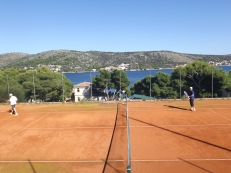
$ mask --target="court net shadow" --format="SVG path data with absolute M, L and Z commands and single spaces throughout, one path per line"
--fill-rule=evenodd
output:
M 118 103 L 116 116 L 115 120 L 114 127 L 112 135 L 111 140 L 108 151 L 105 161 L 104 167 L 102 173 L 110 173 L 114 172 L 117 173 L 121 172 L 125 172 L 127 164 L 127 142 L 126 123 L 126 105 L 119 103 Z
M 212 143 L 206 141 L 200 140 L 202 139 L 199 139 L 189 136 L 186 135 L 178 132 L 176 132 L 172 130 L 170 130 L 166 128 L 155 125 L 141 120 L 134 118 L 129 117 L 129 119 L 130 119 L 146 124 L 157 128 L 168 132 L 173 133 L 177 135 L 179 135 L 189 139 L 194 140 L 201 143 L 209 145 L 213 147 L 215 147 L 226 151 L 231 152 L 231 149 L 226 148 Z
M 37 173 L 36 172 L 29 158 L 28 161 L 28 162 L 33 172 L 33 173 Z
M 179 158 L 178 159 L 191 165 L 195 167 L 197 167 L 197 168 L 209 173 L 214 173 L 206 169 L 192 163 L 183 159 Z

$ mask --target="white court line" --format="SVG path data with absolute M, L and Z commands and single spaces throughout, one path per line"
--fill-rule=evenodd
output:
M 113 126 L 109 127 L 71 127 L 57 128 L 28 128 L 26 129 L 33 130 L 58 130 L 73 129 L 111 129 L 115 127 Z M 126 127 L 125 125 L 124 127 Z
M 16 135 L 27 128 L 35 123 L 41 119 L 49 114 L 48 112 L 47 114 L 46 114 L 40 118 L 30 124 L 17 132 L 12 135 L 6 139 L 0 142 L 0 145 L 4 142 L 8 140 Z
M 86 112 L 90 113 L 95 112 L 108 112 L 115 113 L 116 111 L 117 110 L 109 111 L 100 111 L 96 110 L 88 111 L 83 111 L 75 110 L 78 112 L 71 112 L 73 111 L 65 112 L 59 111 L 61 112 L 54 111 L 54 112 L 49 110 L 49 113 L 48 111 L 44 111 L 44 112 L 40 110 L 39 111 L 38 113 L 47 113 L 52 114 L 50 113 L 54 114 L 52 113 L 61 114 L 65 113 L 70 114 L 78 114 L 80 112 Z M 23 112 L 26 110 L 21 110 L 22 113 L 20 114 L 30 114 L 32 113 Z M 36 109 L 35 111 L 37 111 Z
M 133 128 L 134 128 L 138 127 L 136 128 L 155 128 L 155 126 L 156 126 L 161 127 L 172 127 L 170 126 L 177 127 L 195 127 L 206 126 L 204 127 L 209 126 L 231 126 L 231 124 L 215 124 L 201 125 L 159 125 L 153 124 L 154 126 L 151 125 L 149 126 L 129 126 Z
M 85 110 L 87 111 L 83 110 L 85 111 L 81 110 L 83 111 L 76 110 L 72 111 L 67 111 L 69 112 L 63 111 L 64 112 L 60 111 L 61 112 L 54 111 L 54 112 L 50 110 L 49 111 L 49 112 L 46 111 L 42 112 L 44 111 L 39 111 L 39 113 L 66 113 L 73 114 L 71 113 L 75 114 L 79 112 L 90 112 L 88 113 L 97 112 L 95 113 L 102 112 L 112 112 L 112 113 L 116 112 L 116 108 L 115 110 L 107 111 L 93 110 Z
M 231 109 L 231 108 L 211 108 L 214 109 Z M 203 109 L 208 109 L 206 108 L 200 108 Z
M 47 161 L 40 161 L 26 160 L 28 161 L 24 160 L 20 161 L 21 160 L 16 161 L 18 160 L 10 161 L 12 160 L 4 160 L 0 161 L 0 163 L 29 163 L 27 162 L 36 163 L 98 163 L 96 162 L 100 163 L 104 163 L 106 161 L 102 160 L 81 160 L 77 161 L 79 160 L 62 161 L 49 160 Z M 106 162 L 124 162 L 124 160 L 109 160 Z
M 149 110 L 151 109 L 146 110 L 148 109 L 143 109 L 135 107 L 133 108 L 128 107 L 130 108 L 130 111 L 156 111 L 155 109 Z M 189 110 L 188 106 L 186 107 L 187 106 L 183 107 L 180 107 L 178 108 L 185 109 Z M 200 110 L 205 109 L 209 109 L 205 107 L 196 106 L 199 107 Z M 215 109 L 231 109 L 231 108 L 212 108 Z M 168 108 L 170 107 L 159 107 L 159 108 L 163 109 Z M 177 106 L 176 108 L 172 109 L 173 110 L 177 110 Z M 157 108 L 158 107 L 153 107 L 153 108 Z M 144 108 L 143 106 L 142 108 Z
M 160 125 L 150 126 L 152 125 L 148 126 L 130 126 L 130 128 L 157 128 L 154 126 L 165 127 L 172 127 L 170 126 L 175 127 L 199 127 L 216 126 L 231 126 L 231 124 L 209 124 L 207 125 Z M 90 126 L 86 126 L 84 127 L 71 127 L 55 128 L 27 128 L 27 130 L 60 130 L 77 129 L 110 129 L 114 128 L 114 126 L 102 127 L 97 127 L 99 126 L 94 127 Z M 116 126 L 116 128 L 125 128 L 128 126 Z
M 103 163 L 106 161 L 102 160 L 76 160 L 64 161 L 58 160 L 60 161 L 50 160 L 45 161 L 43 160 L 26 160 L 13 160 L 15 161 L 9 160 L 1 160 L 0 163 L 29 163 L 27 162 L 36 163 L 98 163 Z M 137 160 L 130 160 L 133 162 L 182 162 L 182 161 L 182 159 L 163 159 L 143 160 L 145 159 L 140 160 L 136 159 Z M 183 160 L 188 161 L 231 161 L 231 157 L 230 159 L 226 159 L 219 158 L 215 159 L 184 159 Z M 107 162 L 123 162 L 126 160 L 107 160 Z
M 155 159 L 157 160 L 130 160 L 133 162 L 181 162 L 182 160 L 180 159 L 165 159 L 167 160 L 161 159 L 162 160 Z M 183 160 L 188 161 L 231 161 L 231 157 L 230 159 L 183 159 Z
M 210 109 L 209 108 L 210 111 L 215 113 L 220 116 L 221 116 L 226 119 L 230 121 L 231 121 L 231 119 L 228 118 L 214 111 Z
M 115 127 L 113 126 L 108 127 L 110 126 L 107 127 L 96 127 L 98 126 L 94 127 L 90 126 L 86 126 L 84 127 L 71 127 L 57 128 L 28 128 L 26 129 L 33 130 L 57 130 L 72 129 L 111 129 Z M 126 126 L 115 126 L 118 128 L 124 128 L 128 126 Z

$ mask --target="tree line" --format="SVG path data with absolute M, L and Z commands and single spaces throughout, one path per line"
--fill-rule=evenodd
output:
M 130 83 L 127 77 L 125 72 L 120 70 L 115 70 L 112 72 L 105 70 L 100 70 L 100 74 L 93 78 L 93 89 L 94 93 L 98 93 L 102 92 L 106 93 L 107 97 L 111 93 L 107 91 L 113 90 L 113 100 L 115 97 L 117 92 L 121 90 L 125 90 L 128 96 L 135 94 L 140 94 L 146 96 L 150 96 L 156 98 L 168 98 L 172 99 L 181 98 L 183 95 L 183 91 L 188 91 L 189 87 L 193 87 L 197 98 L 222 97 L 222 90 L 229 92 L 231 91 L 231 71 L 228 73 L 223 70 L 211 65 L 206 62 L 202 61 L 195 61 L 192 63 L 188 64 L 185 66 L 180 66 L 174 69 L 171 75 L 167 74 L 168 73 L 158 72 L 155 77 L 149 75 L 139 81 L 135 82 L 130 89 L 128 87 Z
M 171 75 L 162 72 L 156 73 L 156 76 L 151 76 L 149 75 L 139 81 L 135 82 L 129 89 L 128 87 L 130 83 L 125 71 L 121 70 L 115 70 L 111 72 L 106 70 L 100 70 L 101 73 L 92 78 L 92 96 L 105 95 L 110 101 L 109 96 L 113 101 L 119 97 L 118 92 L 125 91 L 128 96 L 135 94 L 139 94 L 156 98 L 168 98 L 172 99 L 181 98 L 183 95 L 183 91 L 188 91 L 189 87 L 193 87 L 197 98 L 212 97 L 222 97 L 222 90 L 229 92 L 231 91 L 231 71 L 228 73 L 223 70 L 209 64 L 203 61 L 196 61 L 185 66 L 180 66 L 174 69 L 173 70 Z M 60 73 L 50 71 L 47 67 L 40 67 L 35 70 L 16 69 L 12 68 L 4 69 L 0 72 L 0 102 L 5 102 L 9 97 L 9 93 L 16 95 L 21 102 L 32 99 L 48 102 L 52 102 L 63 101 L 66 97 L 70 99 L 73 89 L 73 83 L 62 74 Z
M 41 67 L 34 70 L 17 69 L 11 68 L 5 69 L 0 71 L 0 102 L 5 102 L 9 97 L 9 93 L 13 93 L 17 97 L 20 102 L 23 102 L 27 100 L 38 100 L 48 102 L 52 102 L 63 101 L 63 99 L 67 97 L 70 98 L 73 89 L 73 85 L 71 81 L 66 78 L 65 76 L 60 73 L 53 72 L 45 67 Z

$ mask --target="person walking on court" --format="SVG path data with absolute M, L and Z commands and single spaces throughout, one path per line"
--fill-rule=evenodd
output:
M 9 101 L 11 105 L 12 110 L 11 110 L 10 114 L 11 116 L 14 112 L 16 117 L 17 115 L 18 117 L 17 109 L 16 111 L 16 106 L 17 100 L 18 100 L 16 96 L 13 96 L 13 94 L 10 94 L 9 97 L 10 97 Z
M 195 93 L 193 89 L 193 87 L 190 87 L 189 97 L 188 95 L 189 99 L 191 108 L 191 111 L 196 111 L 195 107 L 194 106 L 194 101 L 195 95 L 194 97 Z

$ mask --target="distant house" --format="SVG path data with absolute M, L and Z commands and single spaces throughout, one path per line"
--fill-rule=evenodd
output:
M 74 98 L 75 102 L 77 102 L 83 99 L 83 98 L 90 99 L 91 95 L 91 83 L 89 82 L 81 82 L 83 83 L 76 84 L 74 87 Z
M 75 85 L 73 90 L 74 96 L 74 100 L 75 102 L 79 102 L 81 100 L 85 98 L 85 99 L 89 99 L 91 98 L 92 100 L 99 101 L 103 101 L 107 100 L 106 95 L 105 93 L 97 94 L 90 93 L 92 92 L 91 85 L 93 84 L 89 82 L 83 82 Z
M 121 64 L 117 67 L 121 70 L 125 70 L 129 68 L 130 64 L 125 64 L 123 63 Z

